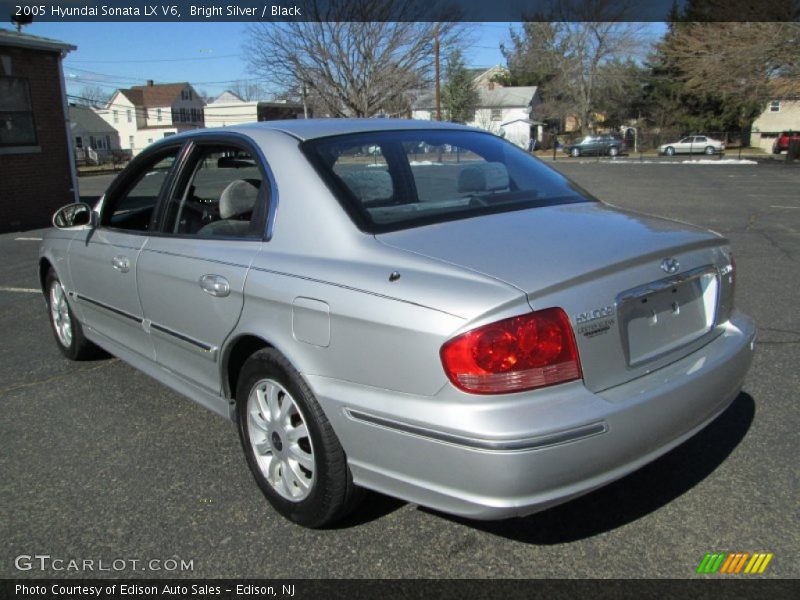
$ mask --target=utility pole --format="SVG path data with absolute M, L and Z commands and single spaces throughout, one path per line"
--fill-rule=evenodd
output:
M 308 113 L 306 97 L 307 97 L 307 93 L 305 81 L 303 81 L 302 88 L 302 99 L 304 115 L 304 119 L 308 119 Z
M 437 121 L 441 121 L 441 101 L 440 78 L 440 55 L 439 32 L 439 27 L 437 23 L 434 29 L 434 48 L 435 70 L 435 97 L 436 119 Z

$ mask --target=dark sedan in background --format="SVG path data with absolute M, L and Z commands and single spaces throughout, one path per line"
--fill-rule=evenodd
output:
M 612 135 L 588 135 L 577 141 L 570 143 L 565 147 L 565 151 L 572 157 L 578 157 L 588 155 L 601 155 L 616 156 L 624 153 L 626 147 L 624 142 L 619 138 Z

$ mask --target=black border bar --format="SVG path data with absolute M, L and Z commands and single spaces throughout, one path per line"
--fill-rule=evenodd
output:
M 679 18 L 691 4 L 691 20 L 713 22 L 800 22 L 800 0 L 466 0 L 76 0 L 0 0 L 0 17 L 7 23 L 15 13 L 44 22 L 241 22 L 341 21 L 372 22 L 390 21 L 421 22 L 515 22 L 527 20 L 576 22 L 585 21 L 628 22 L 663 22 Z
M 698 576 L 694 579 L 670 580 L 641 579 L 637 580 L 507 580 L 373 580 L 289 579 L 285 580 L 183 579 L 162 580 L 74 579 L 52 579 L 0 580 L 0 598 L 12 600 L 35 599 L 44 600 L 92 598 L 138 600 L 142 599 L 209 598 L 223 600 L 284 599 L 301 600 L 344 598 L 351 600 L 386 600 L 401 599 L 464 600 L 468 598 L 515 600 L 547 599 L 551 600 L 583 598 L 625 600 L 690 598 L 697 600 L 726 598 L 780 600 L 784 598 L 797 598 L 800 594 L 800 580 L 769 579 L 743 575 L 724 578 L 713 576 Z

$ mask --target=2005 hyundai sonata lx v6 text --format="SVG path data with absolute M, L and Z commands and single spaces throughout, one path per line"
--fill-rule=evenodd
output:
M 68 359 L 84 359 L 100 347 L 213 411 L 236 421 L 249 468 L 269 502 L 287 518 L 312 528 L 331 524 L 353 509 L 363 487 L 470 519 L 493 519 L 528 514 L 583 494 L 633 471 L 681 443 L 719 415 L 738 394 L 753 355 L 754 321 L 733 308 L 735 266 L 727 240 L 712 232 L 606 206 L 538 160 L 496 135 L 457 125 L 404 120 L 327 120 L 258 123 L 175 135 L 148 147 L 118 176 L 95 207 L 74 203 L 59 210 L 41 246 L 39 271 L 57 344 Z

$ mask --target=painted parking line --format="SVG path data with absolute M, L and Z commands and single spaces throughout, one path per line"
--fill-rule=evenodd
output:
M 24 293 L 41 293 L 40 289 L 29 288 L 7 287 L 0 286 L 0 292 Z
M 772 205 L 769 207 L 773 208 L 786 209 L 800 209 L 800 206 L 796 206 L 776 205 Z
M 17 237 L 16 236 L 15 241 L 42 241 L 42 237 Z

